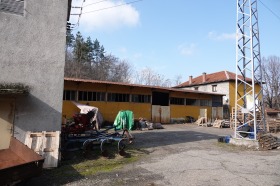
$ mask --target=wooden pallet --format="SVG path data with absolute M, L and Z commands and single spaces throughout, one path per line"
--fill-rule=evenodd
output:
M 224 120 L 220 120 L 216 119 L 213 124 L 213 127 L 218 128 L 222 128 L 222 127 Z
M 48 132 L 44 131 L 40 132 L 33 132 L 29 131 L 26 133 L 25 144 L 27 146 L 45 158 L 44 164 L 43 167 L 45 168 L 58 167 L 59 155 L 60 135 L 60 131 L 52 132 Z
M 275 137 L 270 134 L 259 134 L 258 137 L 259 146 L 263 149 L 265 150 L 269 150 L 274 149 L 280 146 L 280 143 L 276 140 L 278 140 L 277 137 Z
M 196 122 L 197 125 L 200 126 L 204 126 L 204 125 L 207 121 L 208 120 L 204 117 L 200 117 Z
M 267 131 L 270 132 L 274 132 L 275 133 L 280 132 L 280 120 L 268 120 L 267 123 Z

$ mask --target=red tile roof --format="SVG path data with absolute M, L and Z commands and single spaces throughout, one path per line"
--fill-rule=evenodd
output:
M 206 77 L 204 83 L 203 80 L 203 75 L 193 78 L 191 83 L 191 85 L 189 81 L 187 81 L 181 84 L 174 87 L 175 88 L 191 87 L 196 85 L 200 85 L 219 82 L 231 81 L 235 81 L 236 75 L 235 73 L 227 71 L 219 71 L 221 72 L 217 72 L 210 74 L 206 74 Z M 249 78 L 247 78 L 247 81 L 251 81 L 251 79 Z M 239 77 L 241 78 L 240 74 Z
M 157 86 L 142 85 L 136 84 L 132 84 L 120 82 L 115 82 L 103 81 L 95 80 L 85 79 L 69 78 L 65 77 L 64 80 L 64 81 L 81 82 L 87 83 L 100 84 L 117 85 L 133 87 L 140 87 L 153 89 L 158 90 L 164 90 L 176 92 L 196 93 L 201 94 L 215 95 L 219 95 L 221 96 L 225 94 L 216 93 L 202 92 L 203 91 L 190 90 L 182 89 L 172 88 Z

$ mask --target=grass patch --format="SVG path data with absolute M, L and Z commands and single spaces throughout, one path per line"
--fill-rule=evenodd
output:
M 140 149 L 130 148 L 126 148 L 126 156 L 121 156 L 114 151 L 110 151 L 109 157 L 102 157 L 100 152 L 92 151 L 85 157 L 82 151 L 76 151 L 71 154 L 72 158 L 69 160 L 62 161 L 61 165 L 57 168 L 49 170 L 45 170 L 43 174 L 53 183 L 58 183 L 63 184 L 81 179 L 88 176 L 96 175 L 96 174 L 109 172 L 121 169 L 126 165 L 136 162 L 144 156 L 148 154 L 148 152 L 144 150 Z

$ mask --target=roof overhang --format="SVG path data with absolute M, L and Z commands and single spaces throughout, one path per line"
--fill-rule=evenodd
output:
M 80 83 L 88 83 L 97 84 L 114 85 L 125 86 L 132 87 L 147 88 L 153 90 L 151 91 L 156 91 L 173 92 L 191 93 L 201 94 L 205 94 L 217 96 L 225 96 L 225 94 L 215 93 L 204 92 L 202 91 L 190 90 L 174 88 L 165 87 L 157 86 L 144 85 L 134 84 L 125 83 L 117 82 L 101 81 L 97 80 L 81 79 L 73 78 L 69 78 L 65 77 L 64 80 L 64 81 Z
M 27 95 L 29 93 L 30 87 L 21 83 L 0 83 L 0 95 Z

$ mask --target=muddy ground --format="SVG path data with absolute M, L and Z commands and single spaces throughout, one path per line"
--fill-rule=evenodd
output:
M 233 134 L 233 130 L 226 128 L 220 129 L 209 127 L 203 127 L 192 124 L 177 124 L 173 125 L 164 125 L 165 129 L 144 131 L 131 131 L 135 138 L 134 143 L 128 147 L 129 157 L 122 157 L 116 156 L 111 159 L 120 159 L 125 158 L 129 159 L 137 154 L 142 154 L 133 161 L 129 161 L 119 168 L 87 175 L 81 175 L 80 173 L 72 174 L 71 177 L 65 177 L 66 171 L 61 172 L 59 176 L 61 180 L 57 180 L 57 175 L 52 178 L 51 174 L 45 173 L 40 177 L 30 180 L 26 185 L 72 185 L 94 185 L 107 186 L 130 185 L 136 186 L 169 185 L 179 186 L 192 185 L 222 185 L 248 185 L 273 186 L 280 185 L 280 150 L 261 151 L 261 150 L 248 149 L 245 147 L 239 147 L 228 144 L 217 142 L 219 137 Z

